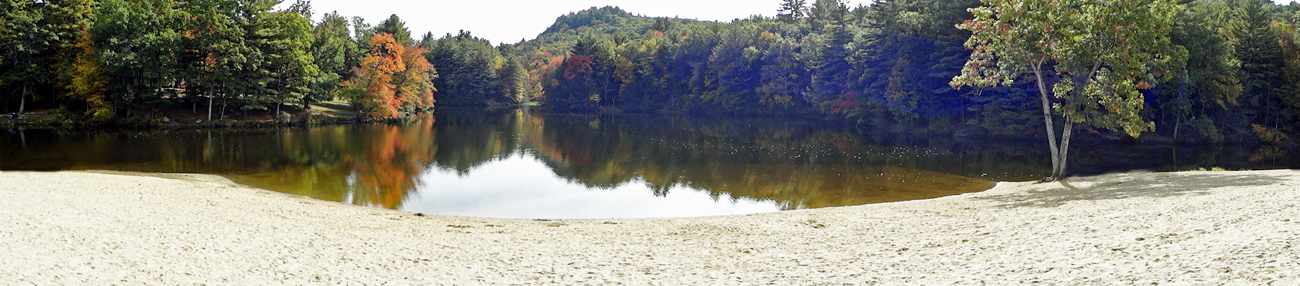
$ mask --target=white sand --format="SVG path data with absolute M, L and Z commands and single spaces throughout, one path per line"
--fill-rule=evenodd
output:
M 889 284 L 1049 284 L 1300 285 L 1300 171 L 1135 173 L 1072 179 L 1066 184 L 1008 183 L 986 192 L 929 200 L 742 216 L 679 219 L 547 221 L 435 217 L 346 205 L 237 186 L 220 177 L 201 175 L 157 175 L 176 179 L 75 172 L 44 173 L 0 172 L 0 285 L 182 285 L 345 284 L 349 285 L 580 284 L 744 285 Z

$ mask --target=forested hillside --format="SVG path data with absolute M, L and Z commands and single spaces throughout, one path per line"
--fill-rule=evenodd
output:
M 784 0 L 775 17 L 756 16 L 725 22 L 639 16 L 615 7 L 594 8 L 561 16 L 535 40 L 497 46 L 466 31 L 439 36 L 427 33 L 417 40 L 396 15 L 373 25 L 335 10 L 312 22 L 314 11 L 306 0 L 276 11 L 277 0 L 78 0 L 32 1 L 0 0 L 0 111 L 19 114 L 34 107 L 56 109 L 63 118 L 75 121 L 105 121 L 151 117 L 160 109 L 180 106 L 210 114 L 211 121 L 231 114 L 271 113 L 333 99 L 348 100 L 364 118 L 397 118 L 438 105 L 500 105 L 537 104 L 555 111 L 680 113 L 722 115 L 802 116 L 847 122 L 869 128 L 982 136 L 1040 136 L 1042 121 L 1033 80 L 1020 80 L 1011 86 L 954 89 L 949 84 L 970 56 L 969 33 L 956 27 L 972 18 L 967 9 L 981 5 L 979 0 L 884 0 L 853 8 L 835 0 Z M 1176 49 L 1187 52 L 1171 75 L 1151 76 L 1168 80 L 1141 87 L 1146 102 L 1141 115 L 1156 125 L 1157 138 L 1210 142 L 1257 140 L 1293 144 L 1300 134 L 1300 5 L 1278 5 L 1262 0 L 1182 0 L 1171 36 Z M 1082 125 L 1081 132 L 1118 139 L 1119 133 Z
M 971 53 L 963 44 L 970 34 L 954 27 L 972 17 L 966 10 L 982 4 L 977 0 L 922 0 L 880 1 L 866 7 L 849 7 L 835 0 L 785 0 L 776 17 L 754 17 L 723 23 L 635 16 L 614 7 L 597 8 L 563 16 L 540 37 L 519 45 L 531 74 L 532 97 L 557 110 L 581 111 L 807 115 L 847 121 L 875 128 L 1012 136 L 1035 135 L 1042 127 L 1033 80 L 1020 80 L 1016 86 L 955 90 L 949 85 Z M 1300 50 L 1297 44 L 1296 20 L 1300 5 L 1282 6 L 1259 0 L 1184 0 L 1171 36 L 1177 48 L 1189 52 L 1173 78 L 1143 90 L 1146 100 L 1143 116 L 1157 125 L 1157 132 L 1168 138 L 1208 142 L 1254 140 L 1294 143 L 1300 124 Z M 1083 126 L 1083 131 L 1107 137 L 1120 137 L 1108 130 Z

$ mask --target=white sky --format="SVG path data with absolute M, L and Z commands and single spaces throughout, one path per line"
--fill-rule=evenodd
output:
M 594 7 L 617 6 L 630 13 L 656 17 L 674 17 L 725 21 L 757 14 L 774 16 L 782 0 L 560 0 L 556 1 L 530 0 L 439 0 L 428 1 L 408 0 L 311 0 L 317 19 L 324 14 L 336 10 L 345 17 L 360 16 L 373 25 L 395 14 L 404 20 L 413 37 L 418 38 L 426 32 L 432 32 L 437 37 L 464 29 L 481 38 L 485 38 L 495 43 L 515 43 L 522 39 L 533 39 L 553 23 L 558 16 Z M 868 3 L 872 0 L 848 0 L 850 7 Z M 281 7 L 287 7 L 293 0 L 285 0 Z
M 433 32 L 436 38 L 450 32 L 454 34 L 463 29 L 495 43 L 515 43 L 523 39 L 532 39 L 552 24 L 557 17 L 593 7 L 617 6 L 631 13 L 655 17 L 676 17 L 704 20 L 728 21 L 757 14 L 774 16 L 782 0 L 434 0 L 430 1 L 410 0 L 311 0 L 318 20 L 320 15 L 336 10 L 345 17 L 360 16 L 373 25 L 395 14 L 402 18 L 416 39 L 426 32 Z M 850 7 L 869 4 L 872 0 L 846 0 Z M 1290 3 L 1298 0 L 1274 0 L 1275 3 Z M 281 7 L 286 7 L 294 0 L 285 0 Z

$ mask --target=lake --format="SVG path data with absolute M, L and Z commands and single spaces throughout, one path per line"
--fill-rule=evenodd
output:
M 242 130 L 220 129 L 191 129 L 139 131 L 0 130 L 0 170 L 105 170 L 218 174 L 249 186 L 332 201 L 435 215 L 534 219 L 687 217 L 744 214 L 924 199 L 987 190 L 1000 181 L 1036 180 L 1049 174 L 1050 164 L 1043 140 L 992 140 L 889 134 L 812 120 L 792 118 L 707 118 L 659 115 L 585 115 L 551 114 L 523 109 L 444 108 L 406 124 L 370 124 Z M 1084 175 L 1140 169 L 1167 171 L 1217 167 L 1229 169 L 1296 168 L 1297 151 L 1270 146 L 1160 146 L 1076 141 L 1071 150 L 1071 172 Z

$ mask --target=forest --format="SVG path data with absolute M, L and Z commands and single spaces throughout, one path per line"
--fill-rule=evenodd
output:
M 1038 93 L 1032 80 L 1019 80 L 1013 85 L 956 89 L 949 85 L 972 54 L 964 44 L 972 33 L 957 26 L 973 18 L 969 9 L 983 5 L 979 0 L 883 0 L 855 8 L 835 0 L 784 0 L 774 17 L 757 16 L 725 22 L 639 16 L 615 7 L 594 8 L 562 16 L 534 40 L 495 46 L 467 31 L 439 36 L 427 33 L 417 40 L 396 15 L 375 24 L 331 12 L 314 21 L 311 3 L 301 0 L 279 11 L 275 0 L 127 0 L 21 1 L 0 1 L 0 77 L 4 114 L 35 107 L 56 108 L 62 117 L 89 122 L 153 116 L 160 109 L 177 106 L 206 109 L 209 121 L 240 112 L 281 114 L 281 109 L 301 109 L 315 102 L 345 100 L 367 119 L 400 117 L 441 105 L 535 105 L 558 112 L 656 113 L 819 118 L 878 130 L 993 137 L 1043 137 Z M 1263 0 L 1180 0 L 1169 36 L 1174 49 L 1184 52 L 1167 74 L 1142 87 L 1141 118 L 1155 124 L 1154 138 L 1184 142 L 1226 142 L 1261 141 L 1293 145 L 1300 132 L 1300 5 L 1279 5 Z M 1125 132 L 1087 125 L 1078 127 L 1082 134 L 1119 139 Z

